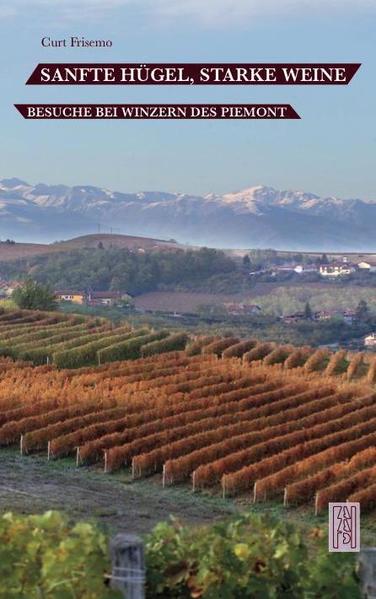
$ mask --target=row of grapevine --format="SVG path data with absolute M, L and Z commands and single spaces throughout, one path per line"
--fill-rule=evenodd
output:
M 251 488 L 253 484 L 257 483 L 257 493 L 255 489 L 255 500 L 260 495 L 263 499 L 268 491 L 276 492 L 291 480 L 291 474 L 287 467 L 307 457 L 327 448 L 371 431 L 376 425 L 376 419 L 352 427 L 342 430 L 346 417 L 336 421 L 318 425 L 307 431 L 296 431 L 242 451 L 229 456 L 225 464 L 220 464 L 220 471 L 223 472 L 222 485 L 224 492 L 232 495 Z M 351 422 L 351 413 L 347 420 Z M 225 475 L 226 470 L 231 472 Z
M 288 485 L 285 488 L 284 500 L 286 505 L 301 505 L 313 499 L 319 490 L 333 484 L 346 477 L 354 474 L 363 468 L 374 465 L 376 458 L 376 448 L 368 448 L 356 454 L 346 462 L 335 463 L 319 470 L 315 473 L 302 479 Z
M 170 444 L 163 452 L 164 459 L 169 461 L 165 463 L 165 481 L 170 483 L 182 480 L 192 473 L 197 467 L 202 471 L 196 476 L 195 485 L 203 487 L 206 482 L 212 484 L 217 481 L 212 476 L 213 470 L 210 463 L 251 445 L 259 442 L 268 435 L 273 436 L 287 431 L 292 427 L 288 423 L 282 424 L 284 420 L 275 413 L 271 416 L 261 416 L 267 412 L 264 407 L 249 407 L 253 404 L 247 400 L 242 400 L 235 409 L 237 417 L 232 420 L 225 417 L 217 418 L 218 429 L 210 435 L 201 439 L 190 439 L 190 443 L 185 448 L 183 444 L 177 445 Z M 146 460 L 153 461 L 153 456 L 144 455 L 142 458 L 145 465 Z M 303 395 L 299 394 L 290 396 L 291 388 L 288 392 L 288 400 Z M 206 469 L 207 479 L 203 477 L 204 464 L 209 464 Z M 308 392 L 304 392 L 305 400 L 309 397 Z M 238 424 L 232 424 L 239 419 L 242 421 Z M 284 400 L 279 398 L 278 403 Z
M 187 355 L 192 355 L 212 353 L 222 358 L 240 358 L 246 363 L 258 366 L 261 362 L 266 365 L 279 365 L 285 369 L 302 369 L 306 373 L 315 373 L 339 377 L 348 381 L 361 380 L 370 384 L 376 384 L 376 360 L 370 355 L 362 353 L 353 353 L 343 350 L 333 353 L 327 349 L 317 349 L 306 347 L 295 347 L 291 345 L 281 345 L 271 342 L 264 342 L 253 339 L 240 340 L 230 337 L 199 337 L 187 347 Z
M 49 363 L 65 369 L 80 368 L 94 364 L 139 358 L 167 352 L 174 352 L 184 350 L 189 339 L 185 333 L 170 333 L 166 331 L 154 331 L 147 328 L 133 330 L 127 325 L 112 326 L 110 322 L 100 318 L 91 318 L 80 316 L 67 316 L 62 314 L 18 310 L 0 313 L 0 356 L 9 356 L 15 359 L 29 361 L 36 365 Z
M 150 333 L 147 331 L 143 331 L 141 335 L 137 335 L 135 338 L 123 339 L 114 339 L 114 343 L 109 344 L 98 352 L 99 363 L 106 362 L 110 362 L 116 360 L 132 360 L 140 358 L 143 347 L 151 343 L 169 336 L 167 331 L 161 331 L 157 333 Z
M 265 393 L 254 393 L 255 389 L 248 389 L 249 400 L 227 402 L 215 405 L 205 409 L 200 406 L 198 409 L 183 413 L 171 418 L 166 418 L 158 421 L 161 428 L 160 436 L 152 435 L 152 440 L 144 436 L 146 431 L 141 430 L 140 435 L 141 447 L 144 451 L 153 449 L 161 444 L 168 443 L 167 452 L 172 452 L 172 447 L 171 442 L 183 438 L 186 444 L 186 450 L 189 446 L 187 436 L 192 442 L 191 436 L 198 432 L 207 432 L 213 429 L 217 429 L 223 424 L 231 424 L 235 422 L 240 418 L 245 421 L 248 416 L 245 409 L 251 404 L 252 399 Z M 125 462 L 130 459 L 129 448 L 128 443 L 121 445 L 120 444 L 124 439 L 119 437 L 115 446 L 108 454 L 108 468 L 112 471 L 120 467 Z M 158 423 L 155 423 L 152 429 L 156 429 Z M 197 447 L 197 438 L 193 447 Z M 175 431 L 176 428 L 181 428 L 181 431 Z M 128 436 L 127 430 L 124 436 Z
M 129 440 L 129 429 L 137 425 L 136 434 L 143 435 L 165 429 L 167 426 L 178 425 L 186 422 L 189 417 L 192 421 L 215 415 L 218 416 L 220 412 L 225 413 L 232 410 L 232 404 L 226 401 L 226 396 L 213 407 L 212 401 L 204 397 L 193 399 L 189 399 L 179 392 L 173 395 L 167 392 L 168 399 L 164 400 L 161 406 L 156 406 L 154 402 L 148 404 L 154 406 L 149 410 L 144 410 L 142 414 L 137 413 L 136 420 L 131 416 L 129 410 L 127 417 L 112 421 L 102 423 L 95 431 L 95 440 L 89 444 L 80 448 L 82 460 L 93 460 L 93 455 L 98 457 L 98 452 L 114 445 L 120 445 Z M 88 428 L 69 435 L 69 439 L 65 438 L 56 438 L 52 443 L 55 452 L 58 447 L 61 454 L 62 449 L 72 449 L 72 435 L 76 442 L 79 436 L 81 444 L 85 439 L 92 439 L 92 431 Z M 130 406 L 132 410 L 140 407 L 138 402 Z M 149 430 L 141 426 L 145 424 L 149 426 Z

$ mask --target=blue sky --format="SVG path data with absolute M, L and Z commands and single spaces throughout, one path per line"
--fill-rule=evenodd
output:
M 232 191 L 259 184 L 285 189 L 302 189 L 320 194 L 376 199 L 376 42 L 375 38 L 376 0 L 316 0 L 314 8 L 308 0 L 135 0 L 0 0 L 0 177 L 17 176 L 34 183 L 92 184 L 124 191 L 162 190 L 198 193 Z M 26 87 L 24 83 L 39 62 L 362 62 L 363 66 L 348 87 L 231 87 L 125 87 Z M 291 103 L 301 115 L 302 121 L 133 121 L 50 121 L 24 121 L 13 107 L 13 103 L 54 102 L 151 102 L 212 102 L 272 102 Z M 61 39 L 73 35 L 83 36 L 89 39 L 112 39 L 112 49 L 44 49 L 39 42 L 43 36 Z

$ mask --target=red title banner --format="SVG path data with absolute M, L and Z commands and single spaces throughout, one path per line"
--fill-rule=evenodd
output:
M 298 113 L 288 104 L 163 104 L 15 104 L 16 108 L 25 119 L 137 119 L 261 119 L 265 120 L 286 119 L 300 119 Z
M 348 85 L 362 64 L 334 63 L 318 63 L 297 64 L 291 63 L 279 64 L 198 64 L 194 63 L 144 64 L 125 63 L 117 64 L 85 63 L 40 63 L 36 68 L 28 80 L 27 85 Z

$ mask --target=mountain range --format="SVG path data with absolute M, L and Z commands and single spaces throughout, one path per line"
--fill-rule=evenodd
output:
M 16 178 L 0 180 L 0 237 L 24 241 L 47 242 L 102 231 L 170 239 L 183 243 L 221 248 L 272 248 L 284 250 L 349 251 L 376 251 L 376 201 L 356 199 L 341 199 L 334 197 L 320 197 L 312 193 L 297 191 L 281 191 L 265 186 L 254 186 L 235 193 L 198 195 L 154 191 L 134 193 L 123 193 L 92 186 L 47 185 L 42 183 L 33 185 Z

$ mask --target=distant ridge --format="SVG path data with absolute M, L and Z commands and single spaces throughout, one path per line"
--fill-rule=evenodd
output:
M 96 249 L 100 247 L 107 249 L 112 247 L 119 248 L 126 248 L 135 251 L 166 251 L 179 249 L 181 246 L 171 241 L 167 241 L 141 237 L 129 236 L 116 234 L 92 234 L 50 244 L 17 243 L 13 244 L 4 243 L 0 243 L 0 261 L 10 261 L 39 255 L 43 255 L 81 249 Z
M 14 238 L 18 241 L 32 240 L 47 242 L 101 232 L 123 233 L 135 237 L 144 236 L 155 240 L 176 239 L 178 243 L 224 248 L 262 248 L 269 247 L 282 250 L 309 251 L 376 251 L 376 201 L 325 197 L 302 191 L 281 191 L 265 186 L 254 186 L 237 192 L 220 195 L 211 193 L 204 196 L 155 191 L 134 193 L 122 193 L 87 185 L 83 186 L 48 185 L 41 183 L 34 186 L 18 178 L 0 179 L 0 239 Z
M 147 250 L 151 249 L 170 248 L 175 249 L 180 246 L 173 240 L 156 239 L 147 237 L 116 234 L 96 233 L 98 234 L 93 234 L 85 235 L 52 244 L 58 249 L 67 247 L 72 248 L 93 248 L 98 247 L 98 244 L 102 244 L 104 248 L 112 247 L 134 249 L 143 249 Z

